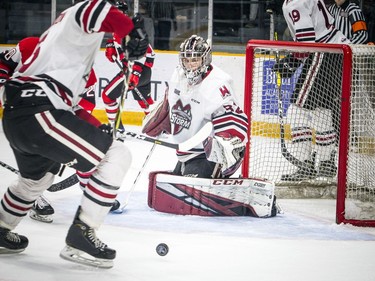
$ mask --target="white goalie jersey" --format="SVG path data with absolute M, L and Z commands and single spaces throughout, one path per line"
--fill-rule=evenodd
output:
M 174 142 L 179 143 L 187 140 L 193 136 L 208 122 L 212 122 L 214 127 L 214 134 L 222 132 L 227 132 L 233 137 L 238 136 L 245 144 L 247 141 L 247 134 L 248 122 L 247 117 L 239 106 L 233 90 L 231 77 L 213 64 L 211 69 L 201 83 L 194 85 L 189 85 L 180 66 L 176 68 L 169 85 L 168 101 L 169 105 L 169 114 L 171 126 L 171 137 Z M 180 161 L 184 162 L 200 154 L 205 153 L 202 144 L 187 152 L 177 151 L 177 155 Z
M 334 23 L 334 19 L 325 6 L 324 1 L 320 0 L 285 0 L 282 8 L 285 19 L 294 41 L 303 42 L 330 43 L 334 43 L 349 44 L 350 42 L 340 31 L 335 28 Z

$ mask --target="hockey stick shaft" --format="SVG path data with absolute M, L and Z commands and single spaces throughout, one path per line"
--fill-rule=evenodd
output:
M 134 90 L 139 98 L 143 101 L 146 106 L 146 109 L 149 108 L 149 104 L 138 89 L 138 88 L 135 87 Z M 125 74 L 122 67 L 121 62 L 116 58 L 115 57 L 115 61 L 117 65 L 124 74 L 125 76 Z M 128 75 L 130 79 L 130 73 L 132 69 L 128 69 L 128 71 L 130 71 Z M 127 90 L 123 92 L 125 92 L 126 95 Z M 127 84 L 129 84 L 128 82 Z M 129 86 L 128 87 L 129 89 Z
M 18 175 L 20 174 L 18 170 L 15 168 L 1 161 L 0 162 L 0 166 L 1 166 L 9 170 Z
M 113 136 L 115 139 L 117 132 L 117 131 L 120 126 L 121 121 L 122 109 L 124 104 L 125 96 L 127 92 L 129 87 L 129 83 L 130 73 L 132 69 L 132 63 L 130 62 L 128 62 L 128 70 L 126 74 L 122 67 L 121 62 L 119 62 L 117 58 L 114 58 L 116 63 L 124 74 L 124 90 L 121 95 L 118 107 L 118 110 L 115 118 L 115 122 L 113 130 Z
M 114 213 L 119 214 L 123 213 L 124 210 L 128 204 L 131 196 L 134 191 L 140 177 L 143 173 L 145 168 L 146 167 L 148 162 L 156 147 L 156 143 L 154 143 L 151 148 L 143 164 L 143 165 L 139 171 L 130 189 L 126 198 L 119 209 L 115 211 L 111 212 Z
M 192 137 L 189 139 L 179 144 L 176 144 L 149 137 L 144 135 L 128 131 L 125 132 L 125 135 L 128 136 L 141 140 L 153 143 L 159 145 L 164 146 L 182 151 L 187 151 L 193 148 L 204 141 L 211 133 L 213 128 L 212 122 L 208 122 Z
M 52 185 L 48 189 L 48 191 L 53 192 L 60 191 L 72 186 L 78 182 L 78 178 L 77 178 L 76 174 L 74 174 L 64 180 Z M 18 170 L 15 168 L 1 161 L 0 162 L 0 166 L 4 167 L 5 168 L 18 175 L 20 174 Z

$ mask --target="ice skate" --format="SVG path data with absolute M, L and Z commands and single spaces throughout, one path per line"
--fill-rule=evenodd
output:
M 9 254 L 18 253 L 24 251 L 25 249 L 28 245 L 28 238 L 22 235 L 12 232 L 6 228 L 0 227 L 0 254 Z
M 64 249 L 60 252 L 60 257 L 67 260 L 78 263 L 91 266 L 102 268 L 109 268 L 113 267 L 113 261 L 116 256 L 116 251 L 110 248 L 104 243 L 96 237 L 95 230 L 83 222 L 79 218 L 80 206 L 73 222 L 70 228 L 67 235 L 66 240 L 66 245 Z
M 42 194 L 41 196 L 37 198 L 32 207 L 32 208 L 29 213 L 30 218 L 31 218 L 38 221 L 48 223 L 52 223 L 53 220 L 52 215 L 54 214 L 54 210 L 53 208 L 48 201 Z

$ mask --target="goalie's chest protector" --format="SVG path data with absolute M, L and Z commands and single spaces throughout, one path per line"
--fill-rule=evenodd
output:
M 196 85 L 188 85 L 187 80 L 184 76 L 183 71 L 179 68 L 177 68 L 171 80 L 168 98 L 170 109 L 171 132 L 172 132 L 174 140 L 179 143 L 188 139 L 197 133 L 202 126 L 211 120 L 214 114 L 218 109 L 222 108 L 223 98 L 219 87 L 227 84 L 226 80 L 221 77 L 221 71 L 214 68 L 208 76 L 200 83 Z M 225 86 L 229 89 L 232 89 L 229 85 Z

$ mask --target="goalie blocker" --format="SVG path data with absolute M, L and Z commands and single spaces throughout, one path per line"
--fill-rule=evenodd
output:
M 148 206 L 160 212 L 182 215 L 215 216 L 248 216 L 264 218 L 276 216 L 277 212 L 276 201 L 274 194 L 274 183 L 269 181 L 246 178 L 225 178 L 215 179 L 195 178 L 179 176 L 174 175 L 169 172 L 165 172 L 156 171 L 149 174 Z

